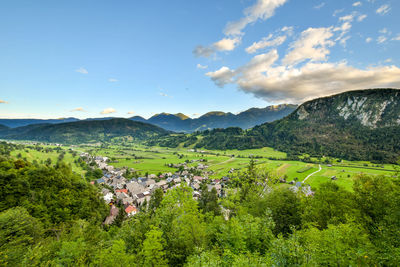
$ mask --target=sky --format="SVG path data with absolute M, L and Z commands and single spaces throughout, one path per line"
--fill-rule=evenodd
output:
M 66 1 L 42 0 L 1 0 L 0 5 L 0 118 L 57 118 L 130 117 L 138 115 L 147 118 L 159 112 L 176 113 L 181 112 L 191 117 L 197 117 L 209 111 L 241 112 L 249 108 L 285 103 L 298 104 L 310 99 L 356 89 L 391 87 L 400 88 L 400 15 L 400 1 L 394 0 L 178 0 L 70 0 Z

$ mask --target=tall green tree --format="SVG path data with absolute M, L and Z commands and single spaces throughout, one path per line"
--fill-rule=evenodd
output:
M 155 267 L 158 266 L 162 267 L 163 266 L 168 266 L 166 256 L 165 245 L 165 241 L 163 238 L 163 232 L 158 229 L 157 227 L 153 227 L 150 231 L 146 233 L 146 238 L 143 243 L 142 255 L 143 259 L 143 266 Z

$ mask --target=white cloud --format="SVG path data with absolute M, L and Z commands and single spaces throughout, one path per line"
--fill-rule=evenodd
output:
M 236 37 L 232 38 L 224 38 L 208 47 L 207 47 L 200 45 L 196 47 L 193 51 L 194 55 L 198 57 L 210 57 L 216 53 L 218 51 L 232 51 L 241 42 L 241 38 L 239 37 Z
M 285 41 L 287 37 L 285 36 L 279 36 L 276 38 L 272 40 L 271 40 L 273 36 L 271 33 L 268 37 L 261 38 L 263 39 L 258 42 L 255 42 L 250 46 L 246 48 L 246 52 L 250 54 L 255 53 L 259 50 L 268 47 L 273 47 L 278 46 L 285 42 Z
M 206 65 L 197 64 L 196 68 L 197 67 L 199 69 L 206 69 L 209 67 Z
M 343 16 L 339 18 L 339 21 L 346 21 L 344 22 L 351 21 L 349 22 L 353 21 L 354 17 L 354 14 L 348 14 L 350 15 Z
M 383 34 L 387 34 L 388 32 L 387 28 L 382 28 L 384 29 L 379 30 L 379 33 Z
M 264 21 L 273 16 L 275 12 L 275 9 L 285 4 L 288 0 L 258 0 L 254 5 L 249 7 L 244 10 L 244 17 L 243 17 L 237 21 L 232 22 L 228 22 L 225 28 L 224 33 L 226 37 L 208 46 L 199 45 L 193 50 L 193 54 L 197 57 L 210 57 L 214 55 L 217 51 L 231 51 L 235 49 L 238 44 L 240 44 L 242 35 L 244 34 L 242 31 L 247 25 L 255 22 L 258 20 L 262 20 Z
M 77 72 L 83 74 L 88 74 L 88 73 L 87 69 L 86 69 L 82 67 L 79 67 L 81 68 L 74 70 Z
M 366 40 L 366 43 L 370 43 L 373 39 L 371 37 L 367 37 L 369 38 L 366 38 L 365 42 Z
M 314 9 L 320 9 L 325 6 L 325 2 L 323 2 L 319 4 L 315 6 L 314 5 Z
M 243 35 L 242 30 L 249 24 L 255 22 L 260 19 L 261 20 L 266 20 L 274 15 L 275 9 L 281 6 L 287 2 L 287 0 L 258 0 L 254 5 L 249 7 L 244 10 L 244 17 L 237 21 L 228 23 L 224 31 L 225 35 Z
M 0 104 L 8 104 L 8 102 L 4 100 L 1 100 L 0 98 Z
M 387 63 L 391 63 L 393 60 L 390 58 L 387 59 L 383 62 Z
M 205 74 L 210 77 L 218 86 L 223 87 L 224 85 L 232 82 L 232 78 L 235 76 L 234 71 L 230 70 L 229 68 L 224 66 L 218 70 L 213 72 L 209 72 Z
M 71 112 L 76 112 L 76 111 L 80 112 L 84 112 L 86 111 L 82 108 L 84 107 L 77 107 L 79 108 L 72 109 Z
M 217 42 L 213 44 L 213 48 L 214 46 L 215 50 L 222 51 L 232 51 L 235 47 L 235 46 L 239 44 L 241 40 L 241 38 L 237 37 L 233 38 L 224 38 Z
M 336 16 L 344 11 L 344 9 L 337 9 L 339 10 L 335 10 L 333 14 L 334 17 L 336 17 Z
M 359 0 L 358 2 L 354 2 L 352 5 L 353 7 L 357 7 L 362 5 L 362 4 Z
M 376 10 L 377 15 L 378 14 L 383 15 L 387 14 L 390 10 L 391 9 L 389 5 L 387 4 L 385 4 L 381 6 Z
M 294 32 L 294 28 L 291 26 L 285 26 L 283 27 L 282 27 L 281 31 L 283 32 L 287 32 L 285 33 L 289 36 L 292 36 Z
M 227 67 L 223 67 L 223 71 L 219 70 L 214 73 L 207 73 L 219 87 L 229 83 L 236 84 L 240 90 L 268 101 L 277 102 L 286 102 L 299 103 L 317 97 L 324 96 L 349 90 L 368 88 L 389 87 L 400 87 L 400 69 L 395 66 L 382 66 L 374 68 L 360 69 L 348 66 L 346 62 L 334 63 L 319 63 L 309 62 L 303 66 L 298 68 L 283 66 L 272 67 L 272 65 L 277 59 L 277 51 L 264 54 L 262 58 L 255 57 L 247 64 L 235 71 L 231 70 Z M 229 79 L 225 78 L 228 74 Z
M 127 114 L 132 115 L 136 113 L 133 111 L 128 111 Z
M 387 41 L 387 37 L 383 36 L 379 36 L 377 40 L 377 43 L 380 44 L 381 44 Z
M 99 113 L 101 114 L 107 114 L 116 113 L 116 110 L 113 108 L 108 108 L 104 109 L 104 110 Z
M 330 53 L 329 47 L 334 45 L 335 43 L 330 39 L 333 35 L 332 31 L 332 27 L 326 28 L 309 28 L 301 33 L 301 37 L 290 45 L 291 49 L 288 53 L 283 60 L 283 63 L 289 65 L 294 65 L 309 59 L 313 61 L 321 61 L 327 60 L 327 57 Z
M 400 41 L 400 35 L 399 33 L 396 37 L 392 38 L 392 40 Z
M 361 14 L 363 15 L 359 15 L 357 19 L 358 22 L 362 22 L 366 17 L 367 19 L 367 15 L 365 14 Z
M 339 42 L 343 47 L 346 47 L 347 41 L 348 40 L 352 37 L 348 36 L 347 36 L 342 38 L 341 38 Z
M 109 78 L 108 81 L 111 82 L 117 82 L 120 81 L 114 78 Z
M 197 57 L 207 57 L 207 58 L 212 56 L 215 52 L 215 50 L 211 47 L 207 47 L 200 45 L 199 45 L 193 50 L 193 54 Z

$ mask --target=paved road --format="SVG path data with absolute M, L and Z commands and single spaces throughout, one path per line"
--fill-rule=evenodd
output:
M 308 178 L 317 173 L 321 171 L 322 169 L 321 165 L 319 163 L 319 170 L 316 171 L 308 175 L 302 182 L 303 183 L 305 183 Z

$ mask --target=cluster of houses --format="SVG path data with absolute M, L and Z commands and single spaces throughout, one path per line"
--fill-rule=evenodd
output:
M 207 182 L 206 188 L 209 192 L 214 188 L 216 189 L 218 196 L 222 197 L 224 193 L 223 186 L 229 179 L 228 177 L 212 180 L 208 178 L 206 169 L 209 166 L 199 163 L 197 167 L 188 167 L 186 163 L 170 165 L 170 167 L 181 169 L 174 173 L 164 173 L 158 176 L 151 174 L 146 177 L 141 177 L 128 179 L 124 177 L 126 169 L 119 169 L 107 164 L 109 160 L 107 157 L 91 157 L 87 152 L 80 155 L 88 161 L 94 161 L 98 167 L 103 171 L 103 176 L 92 183 L 102 185 L 101 192 L 105 202 L 111 206 L 110 210 L 110 214 L 106 219 L 104 224 L 108 225 L 113 223 L 119 213 L 119 209 L 116 206 L 117 203 L 122 204 L 128 217 L 133 216 L 139 212 L 139 208 L 149 202 L 152 194 L 156 189 L 160 188 L 165 192 L 181 185 L 184 184 L 193 188 L 193 197 L 197 198 L 201 196 L 201 186 L 203 182 Z M 194 168 L 201 171 L 202 175 L 195 175 L 190 171 Z

